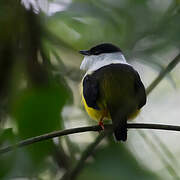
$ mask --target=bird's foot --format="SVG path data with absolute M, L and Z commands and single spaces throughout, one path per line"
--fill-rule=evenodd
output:
M 99 123 L 99 125 L 102 129 L 102 130 L 106 129 L 104 127 L 104 125 L 102 121 L 99 121 L 98 125 Z

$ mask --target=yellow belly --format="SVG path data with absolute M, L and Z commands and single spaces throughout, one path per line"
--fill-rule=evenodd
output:
M 108 110 L 106 109 L 97 110 L 90 107 L 89 108 L 83 96 L 83 93 L 82 95 L 82 101 L 84 105 L 86 111 L 91 118 L 98 121 L 102 118 L 105 118 L 110 120 L 111 118 Z
M 88 106 L 85 100 L 83 94 L 83 90 L 81 85 L 81 92 L 82 102 L 86 111 L 91 118 L 97 121 L 100 121 L 101 118 L 111 120 L 111 117 L 109 112 L 108 109 L 103 109 L 103 108 L 99 110 L 94 109 Z M 135 112 L 131 114 L 128 118 L 128 120 L 132 120 L 136 118 L 136 117 L 140 112 L 140 110 L 136 110 Z

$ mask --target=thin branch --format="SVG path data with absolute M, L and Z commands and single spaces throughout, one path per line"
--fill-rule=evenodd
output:
M 173 71 L 173 69 L 180 61 L 180 52 L 168 65 L 166 68 L 167 69 L 162 70 L 154 81 L 150 84 L 146 90 L 146 94 L 149 95 L 152 91 L 161 81 L 172 69 Z M 165 146 L 164 144 L 164 147 L 162 147 L 162 150 L 165 154 L 169 154 L 170 157 L 174 157 L 172 153 L 169 151 L 168 150 Z M 170 159 L 172 160 L 173 159 L 175 163 L 175 158 Z M 161 144 L 160 146 L 163 146 L 163 144 L 159 143 Z M 160 158 L 162 162 L 163 162 L 161 158 Z M 157 141 L 157 138 L 156 139 Z
M 180 61 L 180 52 L 168 65 L 166 68 L 167 69 L 162 70 L 156 79 L 150 84 L 146 90 L 146 94 L 149 95 L 151 92 L 160 82 L 166 75 L 167 74 L 172 70 L 173 70 L 173 69 Z
M 178 170 L 179 168 L 179 160 L 178 162 L 177 158 L 174 153 L 173 153 L 168 149 L 170 148 L 167 148 L 163 141 L 160 139 L 160 137 L 153 132 L 151 134 L 153 139 L 155 139 L 158 145 L 158 146 L 161 150 L 162 151 L 163 151 L 165 155 L 169 160 L 170 162 L 171 160 L 171 163 L 175 165 L 175 168 L 176 166 Z
M 49 133 L 34 137 L 30 138 L 29 138 L 25 140 L 20 141 L 20 142 L 13 145 L 8 146 L 4 148 L 1 148 L 0 150 L 0 154 L 2 154 L 13 150 L 17 148 L 22 147 L 38 142 L 46 140 L 53 138 L 62 136 L 71 134 L 84 132 L 91 131 L 100 131 L 101 129 L 100 127 L 96 126 L 90 126 L 88 127 L 84 127 L 68 129 L 64 130 L 56 131 Z
M 176 179 L 179 177 L 177 173 L 176 172 L 176 171 L 166 159 L 166 158 L 163 157 L 161 152 L 154 144 L 146 134 L 142 131 L 140 131 L 142 132 L 138 131 L 139 135 L 143 138 L 145 143 L 149 146 L 161 161 L 162 163 L 167 165 L 167 170 L 172 177 Z
M 82 154 L 81 158 L 80 158 L 72 169 L 72 170 L 68 172 L 68 170 L 65 174 L 61 179 L 62 180 L 72 180 L 76 179 L 76 178 L 78 174 L 82 169 L 84 165 L 84 164 L 87 159 L 93 152 L 99 143 L 103 140 L 106 135 L 108 135 L 108 132 L 113 132 L 111 131 L 102 131 L 99 135 L 95 140 L 94 142 L 90 144 Z
M 0 154 L 6 153 L 7 152 L 12 151 L 17 148 L 23 147 L 34 143 L 46 140 L 57 137 L 59 137 L 72 134 L 85 132 L 94 131 L 101 131 L 101 127 L 97 125 L 95 126 L 91 126 L 76 128 L 68 129 L 64 130 L 56 131 L 38 136 L 27 139 L 19 142 L 13 145 L 8 146 L 0 149 Z M 159 124 L 153 124 L 135 123 L 128 123 L 127 126 L 128 129 L 152 129 L 163 130 L 180 131 L 180 126 L 169 125 Z M 107 124 L 106 126 L 105 124 L 105 129 L 112 129 L 112 124 Z

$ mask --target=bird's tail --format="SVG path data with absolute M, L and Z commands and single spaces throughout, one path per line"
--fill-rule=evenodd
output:
M 127 139 L 127 118 L 120 113 L 116 113 L 116 114 L 112 116 L 112 120 L 114 133 L 115 139 L 118 141 L 126 141 Z
M 114 135 L 117 141 L 126 141 L 127 139 L 127 121 L 123 121 L 116 127 L 114 127 Z

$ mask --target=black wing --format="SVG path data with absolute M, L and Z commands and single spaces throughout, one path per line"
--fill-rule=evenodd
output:
M 146 103 L 146 93 L 145 88 L 143 84 L 137 71 L 136 71 L 135 86 L 135 90 L 137 94 L 137 97 L 139 101 L 138 109 L 139 107 L 139 109 L 143 107 Z
M 92 75 L 86 75 L 84 79 L 83 80 L 83 95 L 88 106 L 89 107 L 91 107 L 98 110 L 100 109 L 97 104 L 97 100 L 99 95 L 99 89 L 98 80 Z

